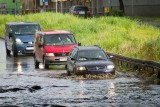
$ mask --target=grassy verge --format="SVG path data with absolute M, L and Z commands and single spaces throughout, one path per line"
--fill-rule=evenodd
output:
M 82 43 L 82 45 L 98 45 L 102 47 L 106 51 L 113 53 L 121 54 L 126 56 L 143 59 L 158 61 L 159 63 L 160 59 L 160 29 L 159 29 L 155 27 L 144 24 L 139 24 L 137 19 L 136 18 L 132 19 L 128 17 L 105 17 L 86 19 L 82 18 L 78 18 L 68 14 L 52 13 L 38 13 L 36 14 L 31 14 L 23 16 L 4 15 L 0 15 L 0 34 L 3 38 L 4 37 L 5 29 L 4 31 L 5 24 L 6 22 L 23 21 L 37 22 L 41 25 L 43 30 L 62 29 L 68 30 L 72 32 L 75 36 L 77 40 L 78 41 Z

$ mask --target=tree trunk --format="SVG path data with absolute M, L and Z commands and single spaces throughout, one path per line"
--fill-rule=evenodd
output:
M 125 15 L 124 7 L 123 0 L 119 0 L 120 8 L 120 9 L 123 13 Z

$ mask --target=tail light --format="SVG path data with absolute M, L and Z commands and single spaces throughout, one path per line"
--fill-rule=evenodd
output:
M 75 11 L 74 10 L 72 14 L 74 15 L 79 14 Z
M 90 11 L 87 11 L 87 15 L 91 15 Z

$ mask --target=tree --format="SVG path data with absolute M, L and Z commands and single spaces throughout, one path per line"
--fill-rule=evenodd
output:
M 120 8 L 120 9 L 123 13 L 125 15 L 124 7 L 123 0 L 119 0 Z

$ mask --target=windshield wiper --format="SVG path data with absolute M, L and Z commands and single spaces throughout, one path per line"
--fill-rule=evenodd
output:
M 89 58 L 92 60 L 105 60 L 107 59 L 99 58 Z

